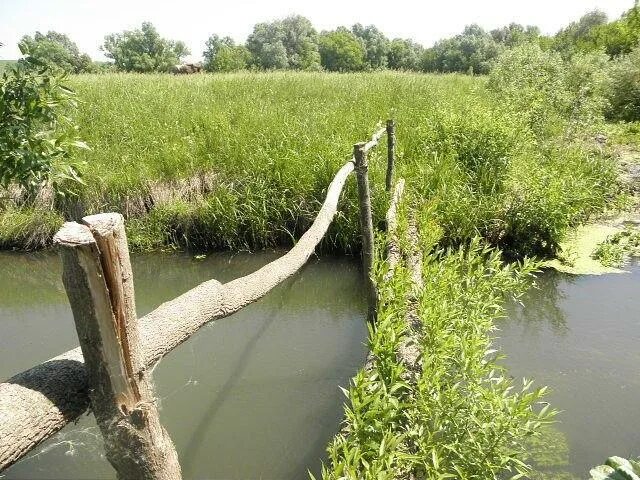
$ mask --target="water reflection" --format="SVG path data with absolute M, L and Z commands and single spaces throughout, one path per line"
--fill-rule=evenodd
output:
M 526 335 L 536 335 L 546 326 L 550 327 L 556 334 L 563 335 L 567 333 L 568 327 L 564 311 L 560 306 L 566 295 L 563 285 L 571 285 L 574 280 L 555 271 L 549 270 L 536 280 L 535 285 L 516 301 L 511 302 L 508 306 L 508 316 L 511 322 L 519 324 Z
M 566 472 L 547 478 L 570 478 L 570 474 L 584 479 L 590 467 L 600 464 L 611 455 L 636 456 L 640 438 L 639 398 L 640 394 L 640 305 L 640 267 L 633 265 L 628 274 L 595 276 L 571 276 L 548 271 L 538 277 L 539 288 L 528 292 L 522 299 L 522 305 L 513 302 L 508 305 L 508 318 L 500 322 L 497 343 L 507 355 L 504 363 L 513 377 L 535 378 L 537 385 L 550 385 L 551 392 L 548 399 L 554 407 L 562 411 L 558 418 L 557 430 L 566 438 L 568 449 L 568 466 Z

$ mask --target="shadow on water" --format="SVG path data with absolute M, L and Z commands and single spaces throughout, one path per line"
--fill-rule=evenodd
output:
M 231 392 L 238 382 L 250 362 L 252 352 L 256 345 L 273 322 L 279 312 L 274 311 L 263 321 L 260 327 L 249 339 L 242 350 L 238 359 L 228 371 L 227 379 L 220 388 L 220 391 L 206 409 L 206 414 L 198 421 L 198 426 L 193 433 L 185 448 L 181 459 L 181 463 L 185 476 L 189 477 L 193 477 L 194 461 L 198 456 L 204 445 L 203 441 L 221 407 L 228 399 Z M 287 281 L 286 288 L 286 292 L 280 297 L 279 306 L 281 310 L 285 303 L 285 298 L 291 291 L 294 286 L 297 282 L 297 277 L 292 280 Z M 304 266 L 299 273 L 302 274 L 304 270 Z M 227 319 L 229 322 L 233 319 Z

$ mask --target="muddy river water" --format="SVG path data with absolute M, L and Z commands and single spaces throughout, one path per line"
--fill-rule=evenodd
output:
M 161 361 L 153 372 L 161 408 L 161 419 L 177 447 L 185 478 L 246 479 L 308 479 L 308 470 L 318 476 L 328 440 L 337 432 L 342 418 L 344 397 L 340 390 L 364 363 L 366 352 L 365 308 L 360 268 L 354 259 L 323 258 L 311 260 L 298 274 L 269 293 L 265 298 L 228 318 L 211 323 Z M 5 378 L 78 345 L 68 302 L 60 279 L 60 265 L 57 256 L 49 254 L 20 255 L 0 253 L 0 377 Z M 145 255 L 132 258 L 139 316 L 203 281 L 213 277 L 223 282 L 250 273 L 283 252 L 252 254 L 213 254 L 199 261 L 187 255 Z M 114 478 L 113 470 L 105 459 L 97 426 L 91 416 L 84 416 L 76 425 L 70 425 L 2 474 L 0 478 L 60 479 Z
M 253 305 L 232 316 L 210 324 L 160 362 L 153 372 L 161 409 L 161 418 L 177 447 L 185 478 L 298 480 L 308 478 L 308 470 L 318 476 L 328 442 L 338 429 L 343 415 L 341 386 L 345 386 L 364 362 L 366 331 L 361 271 L 354 259 L 323 258 L 310 261 L 302 271 Z M 496 342 L 508 357 L 503 361 L 512 376 L 534 378 L 538 384 L 550 386 L 549 402 L 560 411 L 557 422 L 531 450 L 538 470 L 548 479 L 585 478 L 590 467 L 613 455 L 639 455 L 640 433 L 640 266 L 631 266 L 628 275 L 576 276 L 547 272 L 538 277 L 538 286 L 522 297 L 522 304 L 509 303 L 508 318 L 500 321 Z M 0 254 L 0 375 L 3 379 L 75 346 L 77 341 L 68 303 L 60 279 L 60 264 L 55 254 Z M 199 260 L 185 254 L 134 256 L 133 261 L 138 311 L 141 315 L 212 276 L 224 282 L 246 274 L 277 257 L 281 252 L 252 254 L 214 254 Z M 92 416 L 84 416 L 77 424 L 69 426 L 2 474 L 0 478 L 63 479 L 115 478 L 104 456 L 100 436 Z
M 548 271 L 537 278 L 538 288 L 532 289 L 521 299 L 522 305 L 511 303 L 508 307 L 508 318 L 500 322 L 497 342 L 507 356 L 504 362 L 512 376 L 534 378 L 538 385 L 549 385 L 550 391 L 547 400 L 556 408 L 561 410 L 547 436 L 532 451 L 539 469 L 550 479 L 587 479 L 590 467 L 601 464 L 611 455 L 634 457 L 640 456 L 640 265 L 630 265 L 629 273 L 594 276 L 583 275 L 575 276 Z

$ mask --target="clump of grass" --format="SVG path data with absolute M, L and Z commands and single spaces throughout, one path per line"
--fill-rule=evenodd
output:
M 603 242 L 598 245 L 592 255 L 592 258 L 599 261 L 603 265 L 609 267 L 621 267 L 629 257 L 636 257 L 640 256 L 640 231 L 629 227 L 609 237 Z
M 48 209 L 28 208 L 7 208 L 0 211 L 0 248 L 5 249 L 16 249 L 33 250 L 42 248 L 50 243 L 51 239 L 55 233 L 62 225 L 64 221 L 60 213 Z

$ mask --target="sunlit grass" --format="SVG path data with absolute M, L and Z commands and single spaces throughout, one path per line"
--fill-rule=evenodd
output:
M 538 145 L 520 114 L 489 95 L 483 78 L 454 75 L 443 76 L 402 73 L 335 74 L 282 72 L 183 76 L 122 74 L 77 76 L 69 79 L 81 102 L 77 116 L 81 136 L 93 150 L 79 153 L 87 163 L 84 186 L 77 199 L 58 203 L 57 210 L 69 218 L 100 211 L 116 210 L 126 215 L 134 247 L 148 249 L 169 245 L 201 249 L 244 248 L 289 244 L 305 230 L 316 215 L 330 181 L 341 164 L 351 156 L 353 143 L 369 137 L 378 121 L 392 117 L 397 121 L 398 175 L 405 176 L 416 199 L 429 205 L 444 230 L 443 244 L 460 244 L 479 234 L 494 244 L 518 253 L 551 253 L 566 226 L 601 208 L 611 191 L 613 172 L 606 160 L 579 146 Z M 322 247 L 345 252 L 359 249 L 355 187 L 351 180 L 340 203 L 340 213 Z M 371 156 L 374 214 L 382 220 L 387 200 L 384 191 L 384 144 Z

